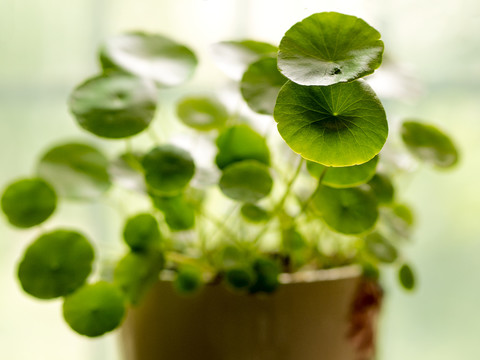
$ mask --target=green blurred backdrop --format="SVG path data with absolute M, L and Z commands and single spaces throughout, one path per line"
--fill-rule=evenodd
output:
M 251 38 L 277 43 L 291 25 L 314 12 L 337 11 L 362 17 L 381 32 L 386 45 L 386 54 L 394 63 L 377 86 L 379 94 L 383 94 L 392 127 L 403 117 L 414 116 L 436 124 L 451 133 L 461 149 L 461 163 L 454 171 L 438 174 L 427 168 L 422 168 L 401 188 L 402 196 L 415 203 L 418 223 L 414 241 L 406 250 L 418 272 L 420 288 L 412 294 L 405 294 L 396 286 L 393 274 L 387 273 L 384 280 L 387 296 L 381 326 L 379 360 L 424 360 L 479 359 L 480 303 L 480 195 L 477 185 L 480 177 L 480 4 L 477 0 L 440 1 L 422 0 L 294 0 L 41 0 L 0 0 L 0 188 L 14 178 L 31 174 L 38 155 L 52 143 L 64 137 L 93 139 L 79 130 L 67 111 L 66 100 L 71 89 L 80 81 L 96 72 L 95 51 L 100 42 L 107 37 L 125 30 L 140 29 L 159 32 L 192 46 L 200 55 L 201 66 L 193 83 L 199 86 L 210 78 L 208 46 L 219 40 Z M 120 359 L 113 334 L 96 341 L 85 339 L 71 332 L 61 319 L 60 302 L 43 303 L 21 293 L 14 276 L 15 268 L 24 248 L 36 231 L 21 232 L 11 229 L 2 217 L 0 223 L 0 358 L 20 360 L 51 360 Z M 82 210 L 68 204 L 62 206 L 63 215 L 55 221 L 64 225 L 75 225 L 84 221 L 93 224 L 90 234 L 102 246 L 114 240 L 117 230 L 107 207 L 99 205 Z

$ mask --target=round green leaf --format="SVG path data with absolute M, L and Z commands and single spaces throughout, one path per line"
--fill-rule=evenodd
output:
M 380 33 L 361 19 L 353 16 L 332 12 L 314 14 L 295 24 L 286 32 L 280 43 L 278 57 L 278 65 L 281 73 L 294 82 L 303 85 L 329 85 L 341 82 L 348 82 L 372 73 L 381 65 L 384 45 L 380 38 Z
M 195 167 L 192 157 L 187 151 L 172 145 L 162 145 L 154 148 L 143 157 L 142 161 L 142 165 L 145 171 L 145 179 L 147 184 L 154 193 L 160 195 L 175 195 L 181 192 L 188 184 L 194 175 Z
M 19 265 L 18 272 L 18 276 L 23 289 L 32 296 L 43 299 L 48 299 L 66 295 L 74 291 L 84 283 L 91 271 L 94 257 L 94 251 L 88 240 L 78 232 L 66 230 L 58 230 L 41 235 L 27 248 L 23 258 Z
M 253 264 L 253 268 L 256 278 L 254 284 L 249 288 L 250 293 L 256 293 L 260 292 L 271 293 L 277 289 L 280 283 L 278 279 L 280 272 L 280 268 L 276 262 L 270 259 L 266 258 L 257 258 Z
M 456 148 L 451 139 L 443 132 L 434 126 L 414 121 L 405 121 L 402 126 L 402 138 L 408 149 L 416 156 L 422 160 L 432 164 L 441 168 L 447 168 L 456 164 L 458 160 L 458 153 Z
M 246 290 L 254 284 L 255 280 L 255 274 L 252 269 L 246 266 L 237 266 L 226 270 L 225 275 L 225 280 L 229 288 L 234 289 L 232 290 L 239 291 Z
M 218 167 L 222 169 L 236 162 L 250 159 L 255 160 L 270 166 L 270 153 L 268 147 L 264 138 L 247 125 L 243 124 L 230 127 L 224 130 L 218 137 L 216 142 L 218 149 L 218 153 L 215 160 Z
M 77 87 L 73 92 L 69 101 L 70 109 L 80 126 L 86 130 L 98 136 L 108 138 L 123 138 L 135 135 L 146 129 L 154 117 L 157 100 L 157 92 L 153 83 L 148 80 L 135 77 L 127 74 L 111 73 L 91 78 Z
M 202 131 L 208 131 L 214 129 L 223 127 L 229 115 L 224 105 L 217 100 L 211 97 L 201 96 L 197 96 L 193 97 L 187 97 L 182 99 L 177 106 L 177 115 L 184 124 L 195 129 Z
M 190 295 L 199 292 L 203 285 L 202 272 L 196 268 L 188 266 L 185 266 L 180 268 L 173 282 L 174 289 L 181 295 Z
M 381 103 L 371 88 L 362 80 L 349 83 L 344 83 L 328 86 L 301 86 L 291 82 L 287 82 L 279 93 L 274 113 L 279 133 L 290 147 L 306 159 L 328 166 L 349 166 L 361 164 L 367 162 L 380 152 L 387 138 L 388 132 L 388 126 L 385 112 Z
M 379 204 L 388 204 L 392 202 L 394 198 L 395 189 L 392 182 L 388 176 L 382 173 L 376 173 L 368 183 L 373 191 L 376 197 Z
M 133 305 L 138 305 L 151 287 L 154 284 L 159 280 L 159 275 L 164 266 L 165 260 L 163 254 L 157 251 L 150 251 L 152 252 L 138 253 L 129 253 L 120 260 L 117 265 L 114 272 L 114 281 L 124 293 L 128 300 Z
M 328 167 L 311 161 L 307 161 L 307 169 L 312 176 L 319 178 L 326 169 L 328 169 L 325 174 L 322 183 L 328 186 L 336 188 L 343 188 L 354 187 L 365 183 L 371 179 L 374 175 L 378 161 L 378 156 L 376 156 L 364 164 L 342 167 Z
M 52 183 L 59 195 L 65 197 L 77 199 L 95 199 L 109 189 L 111 185 L 110 177 L 107 169 L 109 164 L 107 158 L 97 149 L 89 145 L 77 143 L 70 143 L 58 146 L 49 150 L 40 160 L 37 171 L 40 176 Z
M 365 242 L 367 251 L 377 259 L 382 262 L 387 263 L 392 263 L 398 258 L 398 253 L 395 247 L 384 237 L 380 234 L 376 232 L 366 235 Z
M 313 198 L 313 204 L 314 208 L 329 226 L 336 231 L 345 234 L 359 234 L 370 230 L 376 223 L 378 216 L 377 202 L 373 195 L 369 192 L 361 188 L 352 188 L 338 189 L 322 186 L 318 190 Z
M 193 228 L 195 224 L 195 208 L 190 202 L 186 200 L 183 194 L 171 197 L 153 196 L 151 197 L 155 207 L 162 211 L 164 215 L 167 224 L 171 230 L 176 231 L 188 230 Z
M 139 214 L 128 219 L 124 227 L 123 236 L 126 243 L 133 251 L 142 251 L 147 250 L 156 246 L 159 244 L 161 237 L 158 222 L 151 214 L 143 213 L 144 214 Z
M 403 264 L 400 268 L 398 274 L 399 280 L 404 289 L 409 290 L 413 290 L 415 287 L 415 275 L 411 267 L 407 264 Z
M 269 194 L 273 185 L 273 181 L 267 166 L 255 160 L 245 160 L 231 165 L 224 169 L 219 183 L 221 191 L 227 196 L 235 200 L 254 203 Z
M 248 203 L 244 203 L 246 204 L 243 204 L 240 210 L 241 211 L 241 215 L 248 221 L 255 223 L 259 223 L 267 221 L 270 217 L 269 213 L 267 211 L 260 207 L 254 204 Z
M 7 217 L 8 221 L 13 225 L 20 228 L 28 228 L 40 224 L 50 217 L 56 208 L 57 198 L 55 191 L 49 184 L 42 179 L 37 178 L 19 180 L 8 185 L 3 194 L 1 200 L 1 206 L 3 211 Z
M 240 80 L 248 65 L 266 55 L 274 55 L 277 51 L 277 47 L 267 43 L 250 40 L 242 40 L 240 41 L 225 41 L 214 44 L 212 48 L 214 60 L 219 67 L 221 69 L 232 78 L 236 80 Z
M 126 312 L 125 299 L 122 293 L 117 286 L 103 281 L 93 284 L 85 285 L 77 291 L 65 298 L 63 306 L 63 314 L 64 318 L 71 328 L 78 333 L 90 337 L 97 337 L 115 329 L 120 325 Z
M 116 36 L 108 40 L 100 50 L 100 59 L 104 70 L 119 69 L 137 76 L 150 79 L 163 86 L 173 86 L 181 84 L 191 77 L 198 63 L 196 56 L 190 49 L 183 45 L 179 44 L 164 36 L 139 32 L 133 32 Z
M 272 115 L 274 110 L 275 103 L 278 93 L 287 80 L 278 70 L 276 58 L 267 57 L 250 64 L 243 76 L 240 85 L 241 93 L 247 104 L 253 111 L 262 114 Z

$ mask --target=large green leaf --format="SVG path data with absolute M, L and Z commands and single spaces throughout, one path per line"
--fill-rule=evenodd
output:
M 132 251 L 143 251 L 158 247 L 161 239 L 161 236 L 157 220 L 150 213 L 141 213 L 129 218 L 124 226 L 123 237 L 125 241 Z
M 221 190 L 226 196 L 238 201 L 254 203 L 269 194 L 273 185 L 273 181 L 267 166 L 255 160 L 247 160 L 235 163 L 225 168 L 221 177 L 219 184 Z
M 182 99 L 177 106 L 177 115 L 184 124 L 195 129 L 202 131 L 208 131 L 214 129 L 223 127 L 229 115 L 225 106 L 216 99 L 212 97 L 204 96 L 189 96 Z
M 328 167 L 311 161 L 307 161 L 307 169 L 311 175 L 319 178 L 325 170 L 326 171 L 322 181 L 323 184 L 336 188 L 345 188 L 357 186 L 367 182 L 374 176 L 378 160 L 378 156 L 376 156 L 364 164 L 342 167 Z
M 287 31 L 282 39 L 279 47 L 278 62 L 279 69 L 287 78 L 301 85 L 329 85 L 341 82 L 348 82 L 372 73 L 381 65 L 384 45 L 380 38 L 380 33 L 361 19 L 353 16 L 332 12 L 314 14 L 295 24 Z
M 458 153 L 456 148 L 451 139 L 444 133 L 433 125 L 425 124 L 415 121 L 405 121 L 402 126 L 402 138 L 408 149 L 415 155 L 422 160 L 430 163 L 441 168 L 447 168 L 456 164 L 458 160 Z
M 63 306 L 63 314 L 64 318 L 71 328 L 78 333 L 90 337 L 96 337 L 113 330 L 120 325 L 126 312 L 125 299 L 121 291 L 116 285 L 103 281 L 92 284 L 87 284 L 74 293 L 65 298 Z
M 214 44 L 212 48 L 214 60 L 219 67 L 228 75 L 235 80 L 240 80 L 248 65 L 266 55 L 274 55 L 277 51 L 277 47 L 267 43 L 250 40 L 243 40 L 239 41 L 225 41 Z
M 66 295 L 74 291 L 84 283 L 91 271 L 94 257 L 94 251 L 88 240 L 81 234 L 77 232 L 68 230 L 57 230 L 42 235 L 38 238 L 27 248 L 18 268 L 18 276 L 23 289 L 32 296 L 43 299 L 48 299 Z
M 190 154 L 185 150 L 173 145 L 162 145 L 154 148 L 145 155 L 142 160 L 142 165 L 145 171 L 145 180 L 151 191 L 158 195 L 164 195 L 171 196 L 180 193 L 188 184 L 194 175 L 195 169 L 195 165 Z
M 1 207 L 9 222 L 13 225 L 20 228 L 28 228 L 40 224 L 50 217 L 56 208 L 57 202 L 57 197 L 55 192 L 50 184 L 39 178 L 30 178 L 16 181 L 7 186 L 1 198 Z
M 262 136 L 245 124 L 241 124 L 230 127 L 224 130 L 218 137 L 216 142 L 218 149 L 218 153 L 215 160 L 218 167 L 222 169 L 235 162 L 246 160 L 256 160 L 266 165 L 270 165 L 270 153 L 265 140 Z
M 109 165 L 108 159 L 96 148 L 87 144 L 75 143 L 67 143 L 51 149 L 40 159 L 37 170 L 38 174 L 53 184 L 56 190 L 60 196 L 77 199 L 95 199 L 111 187 L 111 183 L 109 174 L 107 170 Z
M 302 86 L 288 81 L 279 93 L 274 113 L 279 133 L 290 147 L 306 159 L 328 166 L 350 166 L 364 163 L 371 159 L 380 152 L 387 138 L 388 132 L 388 126 L 385 112 L 381 103 L 371 88 L 362 80 L 349 83 L 342 83 L 329 86 Z
M 134 74 L 140 77 L 147 78 L 153 80 L 158 84 L 164 86 L 173 86 L 181 84 L 191 77 L 198 63 L 196 56 L 188 47 L 177 43 L 168 38 L 161 35 L 138 32 L 133 32 L 116 36 L 108 40 L 103 46 L 100 51 L 100 58 L 102 66 L 105 70 L 120 69 L 126 72 Z
M 262 114 L 272 115 L 278 93 L 287 80 L 278 70 L 277 65 L 277 61 L 275 58 L 267 57 L 259 60 L 251 64 L 247 69 L 242 78 L 240 86 L 241 93 L 247 104 L 253 111 Z
M 313 204 L 314 208 L 329 226 L 335 231 L 346 234 L 358 234 L 363 233 L 373 228 L 377 220 L 378 216 L 377 202 L 373 195 L 369 192 L 359 187 L 353 188 L 337 189 L 326 186 L 321 186 L 313 198 Z
M 195 224 L 195 207 L 186 199 L 184 194 L 180 194 L 172 197 L 154 196 L 156 195 L 151 196 L 154 206 L 163 212 L 167 224 L 171 230 L 177 231 L 188 230 L 193 228 Z
M 126 74 L 112 73 L 91 78 L 77 87 L 71 95 L 69 102 L 70 109 L 80 126 L 86 130 L 98 136 L 108 138 L 123 138 L 135 135 L 146 129 L 154 117 L 157 100 L 157 91 L 153 82 Z

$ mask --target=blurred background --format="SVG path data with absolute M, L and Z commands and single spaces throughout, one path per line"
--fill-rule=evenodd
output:
M 412 116 L 435 124 L 450 133 L 461 150 L 461 162 L 454 171 L 438 173 L 424 166 L 400 190 L 402 197 L 415 205 L 418 223 L 413 242 L 406 250 L 418 274 L 419 286 L 413 294 L 404 293 L 397 285 L 393 274 L 387 272 L 384 282 L 387 295 L 380 329 L 379 360 L 424 360 L 479 359 L 480 305 L 480 194 L 478 188 L 480 172 L 480 4 L 477 0 L 439 1 L 421 0 L 271 0 L 44 0 L 40 1 L 0 0 L 0 189 L 14 178 L 32 174 L 38 156 L 53 143 L 63 138 L 97 140 L 78 129 L 67 109 L 66 102 L 72 87 L 97 72 L 96 49 L 103 40 L 122 31 L 138 29 L 162 33 L 192 47 L 200 57 L 200 67 L 192 83 L 199 88 L 212 81 L 209 46 L 216 41 L 251 38 L 278 44 L 284 32 L 294 23 L 315 12 L 338 11 L 361 17 L 381 32 L 390 64 L 374 84 L 385 105 L 391 124 Z M 35 230 L 17 231 L 10 227 L 2 216 L 0 220 L 0 358 L 20 360 L 51 360 L 120 359 L 114 334 L 94 341 L 71 332 L 61 318 L 61 303 L 57 301 L 45 303 L 31 298 L 21 292 L 15 277 L 16 266 L 26 245 L 35 237 Z M 93 205 L 81 210 L 71 204 L 61 204 L 62 215 L 55 218 L 58 224 L 74 226 L 86 222 L 93 224 L 88 234 L 97 241 L 97 248 L 117 237 L 118 229 L 107 205 Z

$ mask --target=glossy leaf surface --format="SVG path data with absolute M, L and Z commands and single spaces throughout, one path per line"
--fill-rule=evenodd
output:
M 107 41 L 101 49 L 100 54 L 100 58 L 102 66 L 105 70 L 119 69 L 137 76 L 150 79 L 163 86 L 174 86 L 185 82 L 191 77 L 197 65 L 198 61 L 195 55 L 189 48 L 174 41 L 162 35 L 139 32 L 133 32 L 116 36 Z
M 279 93 L 274 113 L 279 133 L 292 149 L 306 159 L 328 166 L 349 166 L 361 164 L 370 160 L 380 152 L 387 138 L 388 132 L 388 126 L 385 112 L 381 103 L 371 88 L 362 80 L 349 83 L 344 83 L 328 86 L 301 86 L 292 82 L 287 82 Z
M 1 207 L 9 222 L 13 225 L 20 228 L 27 228 L 38 225 L 48 219 L 56 209 L 57 201 L 56 193 L 50 184 L 39 178 L 32 178 L 30 179 L 22 179 L 14 182 L 7 186 L 1 198 Z
M 239 201 L 254 203 L 269 194 L 273 185 L 273 181 L 267 166 L 255 160 L 246 160 L 241 162 L 235 163 L 225 168 L 221 177 L 219 184 L 221 190 L 226 196 Z
M 111 185 L 110 176 L 107 170 L 109 165 L 108 159 L 96 148 L 87 144 L 75 143 L 68 143 L 53 148 L 43 155 L 38 164 L 37 171 L 40 176 L 48 181 L 53 185 L 60 196 L 76 199 L 95 199 L 109 189 Z
M 313 199 L 313 204 L 314 208 L 323 218 L 326 223 L 335 231 L 346 234 L 359 234 L 370 230 L 376 223 L 378 216 L 378 212 L 376 199 L 367 191 L 360 188 L 355 188 L 337 189 L 326 186 L 322 186 L 316 193 Z
M 458 160 L 458 153 L 456 148 L 451 139 L 444 133 L 435 126 L 414 121 L 405 121 L 402 126 L 402 138 L 408 149 L 416 156 L 422 160 L 441 168 L 447 168 L 456 164 Z
M 197 130 L 206 131 L 223 127 L 229 115 L 225 106 L 213 97 L 201 96 L 191 96 L 182 99 L 177 106 L 177 115 L 184 124 Z
M 81 234 L 75 231 L 63 230 L 58 230 L 41 235 L 27 248 L 18 268 L 18 276 L 23 289 L 32 296 L 43 299 L 49 299 L 67 295 L 83 285 L 91 271 L 94 257 L 94 251 L 88 240 Z
M 146 129 L 154 117 L 157 100 L 157 91 L 153 83 L 148 80 L 135 77 L 127 74 L 111 73 L 90 78 L 75 89 L 70 97 L 69 106 L 79 125 L 84 129 L 98 136 L 108 138 L 123 138 L 135 135 Z
M 294 82 L 303 85 L 329 85 L 341 82 L 348 82 L 372 73 L 381 65 L 384 45 L 380 38 L 380 33 L 369 25 L 363 20 L 353 16 L 332 12 L 314 14 L 295 24 L 287 31 L 282 39 L 279 47 L 278 64 L 280 71 L 288 78 Z
M 63 306 L 63 314 L 64 318 L 71 328 L 78 333 L 90 337 L 97 337 L 115 329 L 120 325 L 126 312 L 125 300 L 123 295 L 116 285 L 101 281 L 96 283 L 83 286 L 76 292 L 65 298 Z
M 262 114 L 272 115 L 273 113 L 277 96 L 281 88 L 287 80 L 277 69 L 277 62 L 276 58 L 267 57 L 250 64 L 243 76 L 240 85 L 241 93 L 247 104 L 253 111 Z

